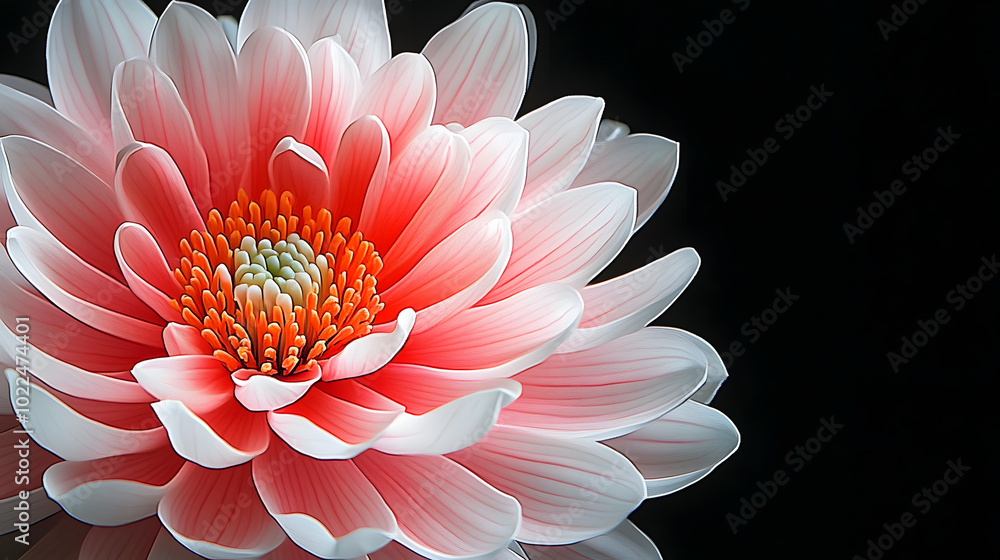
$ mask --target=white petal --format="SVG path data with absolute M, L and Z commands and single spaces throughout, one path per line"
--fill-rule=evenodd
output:
M 433 122 L 440 124 L 455 122 L 468 126 L 482 119 L 497 116 L 513 118 L 523 99 L 527 82 L 528 60 L 528 35 L 524 15 L 515 5 L 502 3 L 491 3 L 476 9 L 440 31 L 429 42 L 422 52 L 431 62 L 437 77 L 438 100 Z
M 556 352 L 571 352 L 592 348 L 641 329 L 661 314 L 675 301 L 691 282 L 700 267 L 700 258 L 695 250 L 685 247 L 630 273 L 601 283 L 584 287 L 581 291 L 584 301 L 584 315 L 577 330 Z
M 238 401 L 250 411 L 268 411 L 290 405 L 299 399 L 321 378 L 322 373 L 319 366 L 315 366 L 308 371 L 285 377 L 279 380 L 272 376 L 249 370 L 240 370 L 232 373 L 231 378 L 235 388 L 235 395 Z
M 393 332 L 373 333 L 355 340 L 350 343 L 337 355 L 323 363 L 323 382 L 362 376 L 373 372 L 384 366 L 396 355 L 406 342 L 414 325 L 416 313 L 411 309 L 404 309 L 399 314 Z
M 19 76 L 4 74 L 0 74 L 0 84 L 9 87 L 39 100 L 50 106 L 53 105 L 51 94 L 47 86 L 38 83 Z
M 63 0 L 57 6 L 52 16 L 47 45 L 48 75 L 53 99 L 57 108 L 95 135 L 104 146 L 111 148 L 110 119 L 111 108 L 110 99 L 113 73 L 118 64 L 133 57 L 146 55 L 157 19 L 154 13 L 139 0 Z
M 180 401 L 166 400 L 151 404 L 166 430 L 170 443 L 178 455 L 207 468 L 222 469 L 245 463 L 266 450 L 268 438 L 265 416 L 248 412 L 235 402 L 228 407 L 224 405 L 201 415 L 215 421 L 217 426 L 225 426 L 230 433 L 241 430 L 237 435 L 243 436 L 236 442 L 240 447 L 235 446 L 225 439 L 203 418 L 198 416 Z M 235 427 L 236 423 L 244 426 Z
M 575 544 L 564 546 L 524 546 L 530 560 L 608 560 L 612 559 L 645 560 L 662 560 L 662 557 L 653 542 L 630 522 L 626 520 L 614 530 L 600 536 Z

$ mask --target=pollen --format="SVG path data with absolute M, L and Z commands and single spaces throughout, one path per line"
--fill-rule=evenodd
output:
M 376 289 L 378 273 L 384 265 L 373 244 L 356 231 L 352 232 L 350 219 L 345 217 L 334 224 L 330 210 L 304 207 L 298 215 L 293 214 L 293 194 L 264 191 L 255 203 L 242 189 L 224 217 L 218 209 L 210 210 L 206 231 L 194 231 L 180 242 L 181 260 L 173 274 L 183 287 L 181 295 L 170 303 L 188 324 L 200 330 L 203 339 L 213 348 L 213 355 L 232 371 L 249 367 L 271 375 L 290 375 L 307 370 L 351 341 L 370 333 L 376 314 L 384 308 Z

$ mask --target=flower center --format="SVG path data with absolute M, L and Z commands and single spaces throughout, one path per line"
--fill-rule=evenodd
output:
M 243 190 L 229 208 L 227 218 L 216 208 L 209 213 L 206 231 L 192 231 L 188 238 L 180 240 L 181 262 L 173 273 L 184 289 L 182 295 L 171 302 L 187 323 L 199 329 L 204 340 L 213 348 L 213 355 L 231 370 L 254 367 L 263 373 L 289 375 L 303 371 L 352 340 L 370 333 L 376 314 L 384 307 L 376 291 L 376 277 L 383 264 L 372 243 L 364 240 L 360 232 L 351 233 L 351 219 L 344 217 L 334 227 L 331 213 L 324 208 L 315 213 L 307 205 L 299 215 L 293 214 L 293 196 L 287 191 L 278 196 L 272 190 L 263 192 L 259 202 L 252 202 Z

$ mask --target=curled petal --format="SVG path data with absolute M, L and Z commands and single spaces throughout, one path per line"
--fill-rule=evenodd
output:
M 234 398 L 209 411 L 196 414 L 179 400 L 165 400 L 153 403 L 152 407 L 163 424 L 172 446 L 177 454 L 194 463 L 211 469 L 223 469 L 246 463 L 266 450 L 269 437 L 265 415 L 247 411 Z
M 350 342 L 341 352 L 322 364 L 323 382 L 363 376 L 373 372 L 384 366 L 396 355 L 406 342 L 414 325 L 415 315 L 413 309 L 404 309 L 399 312 L 393 332 L 373 333 Z
M 253 370 L 244 369 L 233 372 L 231 378 L 234 385 L 236 398 L 243 406 L 252 411 L 268 411 L 290 405 L 303 396 L 313 384 L 320 380 L 322 372 L 319 366 L 315 366 L 307 371 L 279 379 Z
M 604 534 L 579 543 L 565 546 L 535 546 L 525 545 L 524 548 L 531 560 L 606 560 L 610 558 L 627 558 L 631 560 L 662 560 L 662 557 L 653 542 L 629 521 L 625 520 L 617 528 Z

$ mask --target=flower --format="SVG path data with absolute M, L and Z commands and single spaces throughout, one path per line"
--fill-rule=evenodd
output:
M 603 100 L 581 96 L 563 98 L 514 120 L 525 93 L 534 46 L 530 12 L 511 4 L 482 2 L 431 39 L 422 53 L 391 54 L 384 6 L 376 0 L 250 0 L 238 27 L 188 3 L 172 2 L 159 19 L 138 0 L 61 0 L 53 16 L 47 47 L 52 106 L 7 86 L 0 88 L 1 174 L 8 206 L 2 281 L 3 349 L 13 410 L 36 444 L 32 453 L 34 517 L 63 510 L 91 526 L 81 556 L 252 558 L 435 558 L 660 557 L 656 549 L 625 517 L 646 498 L 673 492 L 704 476 L 736 449 L 739 434 L 724 415 L 706 406 L 727 374 L 717 353 L 703 340 L 682 330 L 647 326 L 687 287 L 700 263 L 693 249 L 681 249 L 623 277 L 588 286 L 667 196 L 677 165 L 678 144 L 601 119 Z

